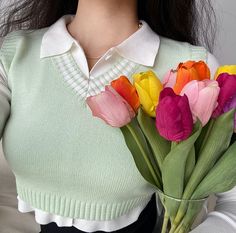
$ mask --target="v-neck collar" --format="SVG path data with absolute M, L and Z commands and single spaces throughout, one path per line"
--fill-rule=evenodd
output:
M 130 81 L 132 84 L 132 75 L 141 65 L 121 57 L 112 67 L 99 76 L 95 78 L 89 78 L 85 75 L 83 73 L 74 59 L 70 51 L 65 52 L 67 53 L 56 55 L 58 56 L 52 56 L 51 59 L 53 63 L 58 71 L 66 86 L 70 88 L 80 101 L 84 102 L 84 107 L 86 104 L 85 100 L 88 96 L 95 95 L 99 93 L 104 89 L 106 85 L 110 84 L 111 81 L 117 78 L 122 75 L 125 75 Z

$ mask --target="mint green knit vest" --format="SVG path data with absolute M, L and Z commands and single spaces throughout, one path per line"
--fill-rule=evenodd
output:
M 90 109 L 85 103 L 85 97 L 97 93 L 108 83 L 124 73 L 131 81 L 131 74 L 149 69 L 153 69 L 161 80 L 168 69 L 176 67 L 178 63 L 188 60 L 206 60 L 207 51 L 203 48 L 161 37 L 160 48 L 153 68 L 140 65 L 126 59 L 122 58 L 109 70 L 95 79 L 90 80 L 85 78 L 69 51 L 59 55 L 40 59 L 40 49 L 42 37 L 47 28 L 29 31 L 23 30 L 12 32 L 5 37 L 0 53 L 0 57 L 8 77 L 8 85 L 11 91 L 11 110 L 8 118 L 4 112 L 4 101 L 0 101 L 0 133 L 5 157 L 16 178 L 17 192 L 20 198 L 37 208 L 52 213 L 67 217 L 91 220 L 111 220 L 127 213 L 137 206 L 146 204 L 155 191 L 154 187 L 144 180 L 137 169 L 132 156 L 125 142 L 120 129 L 109 126 L 99 118 L 93 117 Z

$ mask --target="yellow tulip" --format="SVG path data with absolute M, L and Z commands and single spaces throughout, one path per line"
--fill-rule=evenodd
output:
M 224 66 L 220 66 L 217 70 L 215 75 L 215 79 L 217 79 L 218 76 L 222 73 L 227 73 L 231 75 L 232 75 L 236 74 L 236 65 L 226 65 Z
M 163 86 L 161 82 L 154 72 L 151 70 L 147 70 L 146 72 L 142 72 L 133 74 L 132 76 L 134 81 L 134 85 L 137 91 L 139 97 L 140 103 L 143 109 L 148 115 L 152 117 L 156 117 L 156 107 L 159 101 L 159 95 L 163 88 Z

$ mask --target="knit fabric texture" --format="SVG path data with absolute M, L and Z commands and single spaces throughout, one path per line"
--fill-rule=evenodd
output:
M 165 73 L 171 68 L 175 68 L 179 63 L 188 60 L 206 60 L 207 52 L 205 48 L 161 37 L 160 48 L 153 67 L 147 67 L 121 57 L 113 67 L 98 77 L 89 80 L 82 72 L 69 51 L 62 54 L 40 59 L 40 49 L 42 37 L 47 28 L 33 30 L 20 30 L 9 33 L 4 39 L 0 54 L 1 61 L 7 74 L 7 80 L 11 95 L 10 99 L 5 96 L 0 96 L 0 136 L 5 157 L 16 178 L 17 192 L 20 198 L 36 208 L 52 213 L 67 217 L 91 220 L 110 220 L 120 217 L 141 204 L 147 203 L 156 189 L 144 179 L 137 169 L 131 153 L 126 144 L 120 129 L 108 125 L 100 119 L 93 116 L 85 101 L 88 96 L 98 94 L 111 81 L 122 75 L 126 75 L 132 83 L 132 73 L 153 69 L 161 80 Z

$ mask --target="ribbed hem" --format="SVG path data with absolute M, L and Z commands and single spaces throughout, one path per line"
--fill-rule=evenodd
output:
M 51 213 L 59 215 L 65 217 L 76 218 L 90 220 L 105 221 L 112 220 L 126 214 L 131 210 L 136 207 L 142 204 L 146 204 L 149 202 L 151 195 L 144 196 L 134 199 L 117 203 L 96 203 L 92 201 L 83 201 L 74 199 L 70 197 L 44 191 L 40 191 L 21 186 L 18 182 L 17 184 L 16 182 L 17 192 L 20 198 L 35 208 Z

